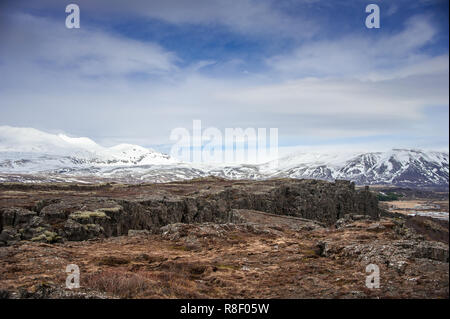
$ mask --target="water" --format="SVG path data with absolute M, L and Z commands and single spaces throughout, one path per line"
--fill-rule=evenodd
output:
M 444 220 L 449 221 L 449 214 L 448 212 L 430 211 L 414 211 L 410 213 L 407 215 L 412 216 L 422 216 L 434 218 Z

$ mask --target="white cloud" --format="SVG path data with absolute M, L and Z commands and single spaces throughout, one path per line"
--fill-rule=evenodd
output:
M 320 26 L 306 14 L 299 13 L 295 18 L 290 16 L 275 7 L 276 1 L 270 0 L 191 0 L 187 1 L 173 0 L 135 0 L 131 1 L 115 0 L 76 0 L 83 12 L 95 13 L 100 16 L 115 18 L 119 16 L 129 15 L 157 19 L 176 25 L 215 25 L 224 26 L 233 31 L 245 34 L 268 34 L 300 38 L 309 37 L 317 32 Z M 40 0 L 39 4 L 27 2 L 24 6 L 28 8 L 54 8 L 61 4 L 59 0 Z M 297 0 L 296 5 L 304 3 L 308 5 L 312 0 Z
M 432 26 L 429 18 L 425 16 L 414 16 L 406 22 L 404 30 L 393 34 L 384 34 L 378 37 L 367 37 L 351 35 L 331 40 L 314 41 L 308 42 L 290 53 L 268 58 L 267 63 L 277 71 L 290 76 L 337 76 L 342 77 L 375 78 L 378 73 L 394 72 L 399 69 L 413 68 L 408 72 L 412 75 L 411 70 L 430 72 L 423 69 L 418 69 L 415 65 L 428 63 L 433 57 L 420 53 L 420 49 L 432 41 L 437 32 Z M 444 60 L 439 60 L 443 67 L 445 67 Z
M 201 119 L 204 127 L 279 127 L 279 136 L 293 141 L 322 140 L 389 135 L 410 136 L 410 142 L 418 136 L 439 137 L 448 140 L 448 129 L 427 119 L 424 107 L 448 106 L 448 53 L 438 56 L 429 56 L 420 53 L 420 48 L 432 41 L 436 32 L 426 18 L 418 17 L 401 32 L 383 36 L 374 42 L 364 38 L 350 37 L 329 41 L 307 42 L 293 53 L 268 59 L 271 69 L 255 74 L 230 77 L 221 76 L 209 77 L 199 71 L 215 61 L 201 61 L 182 68 L 176 65 L 177 57 L 156 44 L 136 41 L 84 26 L 79 30 L 67 30 L 64 25 L 27 15 L 14 16 L 0 48 L 0 87 L 2 94 L 0 105 L 0 125 L 32 126 L 49 131 L 61 129 L 76 136 L 89 136 L 98 141 L 119 143 L 128 142 L 144 145 L 167 143 L 171 129 L 178 127 L 191 128 L 193 119 Z M 218 69 L 227 69 L 246 64 L 238 59 L 214 65 Z M 126 76 L 135 72 L 148 74 L 152 79 L 137 81 L 131 80 Z M 208 14 L 200 12 L 197 21 L 207 21 Z M 176 15 L 169 19 L 183 19 Z
M 160 74 L 172 71 L 176 69 L 175 63 L 177 59 L 175 54 L 166 51 L 155 43 L 145 43 L 111 34 L 85 26 L 79 29 L 67 29 L 64 24 L 54 21 L 25 14 L 16 14 L 9 18 L 8 31 L 2 35 L 2 45 L 0 49 L 0 58 L 4 61 L 3 66 L 7 66 L 14 60 L 14 68 L 30 68 L 37 67 L 46 70 L 52 70 L 75 76 L 107 76 L 124 75 L 136 72 L 151 74 Z

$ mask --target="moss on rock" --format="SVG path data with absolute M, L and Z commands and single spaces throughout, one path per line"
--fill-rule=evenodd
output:
M 36 242 L 45 242 L 52 243 L 60 241 L 62 239 L 57 233 L 46 230 L 47 231 L 45 231 L 39 235 L 32 238 L 31 241 Z
M 93 211 L 77 211 L 71 214 L 70 215 L 69 217 L 75 220 L 81 219 L 98 218 L 109 218 L 103 210 L 97 210 Z

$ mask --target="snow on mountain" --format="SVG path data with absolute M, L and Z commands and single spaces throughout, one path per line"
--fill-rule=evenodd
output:
M 0 126 L 0 172 L 31 173 L 54 170 L 58 170 L 62 172 L 94 166 L 95 167 L 126 165 L 160 165 L 177 163 L 178 162 L 164 154 L 135 145 L 123 144 L 108 148 L 104 147 L 85 137 L 77 138 L 70 137 L 63 134 L 50 134 L 31 128 L 20 128 L 5 126 Z
M 335 174 L 337 178 L 345 177 L 354 180 L 360 184 L 372 184 L 376 183 L 387 184 L 393 184 L 406 186 L 415 185 L 448 185 L 449 171 L 449 162 L 448 153 L 434 152 L 427 152 L 416 150 L 395 149 L 390 151 L 381 153 L 369 153 L 360 155 L 348 162 Z
M 212 175 L 230 179 L 306 178 L 329 180 L 342 179 L 351 180 L 361 185 L 386 184 L 417 187 L 430 186 L 448 187 L 449 177 L 449 155 L 445 152 L 399 149 L 382 152 L 335 152 L 325 153 L 314 152 L 293 154 L 262 165 L 255 165 L 192 163 L 183 163 L 161 153 L 135 145 L 123 144 L 108 148 L 100 145 L 88 138 L 75 138 L 61 134 L 55 135 L 28 128 L 19 128 L 0 126 L 0 181 L 73 181 L 109 179 L 125 182 L 163 182 L 196 178 Z
M 441 152 L 399 149 L 394 149 L 389 151 L 357 154 L 353 153 L 325 154 L 302 154 L 280 159 L 278 170 L 273 175 L 279 177 L 304 178 L 310 178 L 330 180 L 339 179 L 348 179 L 360 184 L 392 184 L 402 186 L 448 186 L 449 176 L 449 153 Z
M 83 155 L 94 154 L 103 150 L 103 148 L 88 138 L 73 138 L 60 134 L 56 135 L 47 133 L 31 128 L 21 128 L 5 126 L 0 126 L 0 152 L 40 153 L 50 155 L 68 155 L 76 152 L 79 156 L 81 152 Z

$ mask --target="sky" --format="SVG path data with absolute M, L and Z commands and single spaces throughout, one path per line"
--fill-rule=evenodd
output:
M 449 151 L 449 39 L 448 0 L 429 0 L 407 1 L 345 0 L 174 0 L 156 1 L 82 0 L 74 1 L 80 8 L 80 29 L 69 29 L 65 27 L 67 1 L 55 0 L 28 1 L 4 0 L 0 4 L 0 125 L 35 128 L 46 132 L 88 137 L 105 146 L 123 143 L 131 143 L 167 152 L 171 144 L 170 135 L 172 130 L 179 127 L 192 130 L 194 120 L 201 120 L 202 128 L 215 127 L 224 132 L 226 128 L 278 128 L 278 145 L 286 150 L 306 148 L 384 150 L 390 148 L 419 148 Z M 380 6 L 380 29 L 365 28 L 366 6 L 372 2 Z

